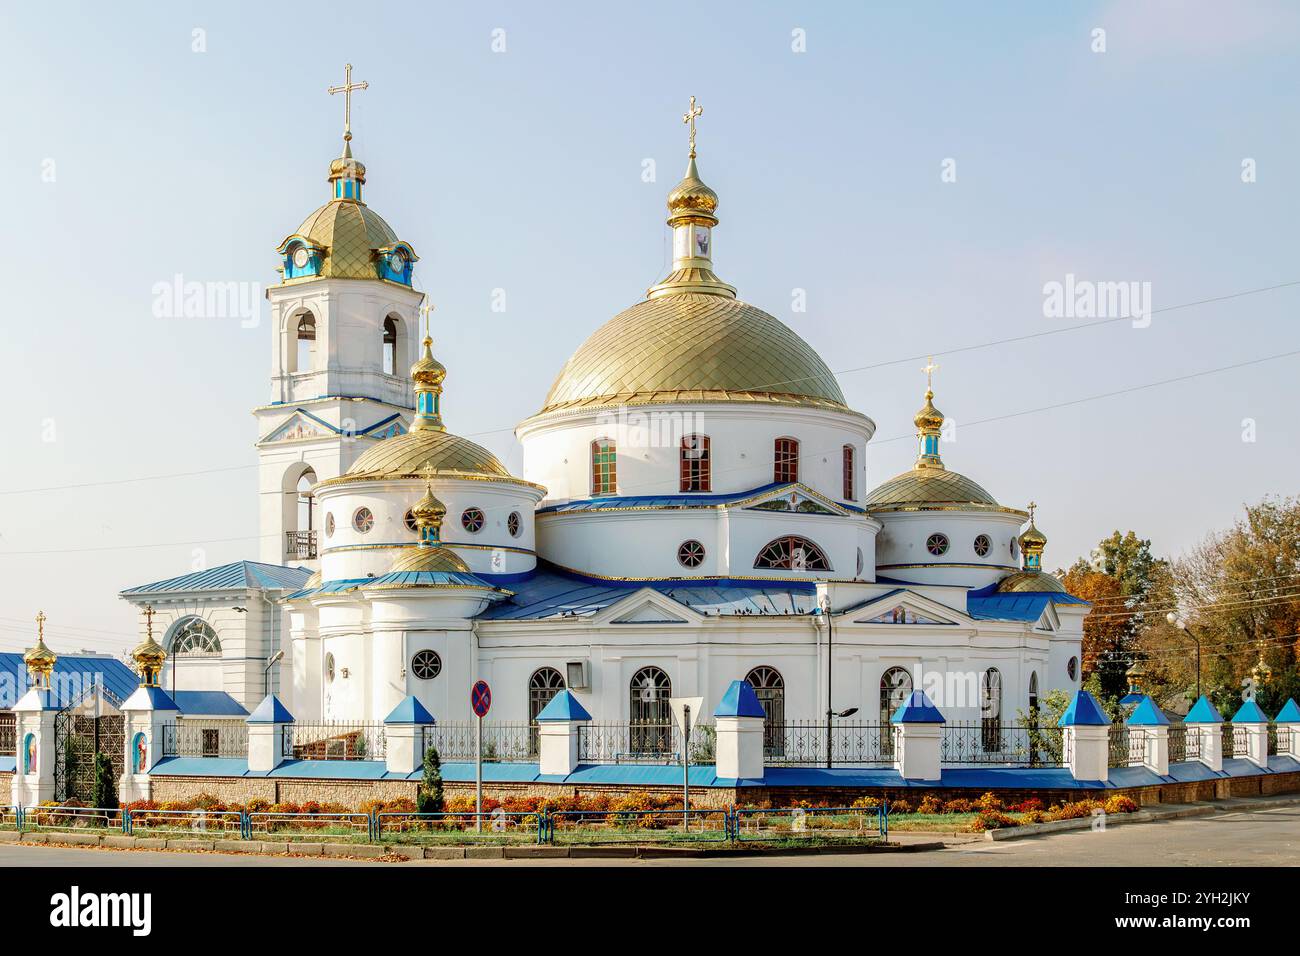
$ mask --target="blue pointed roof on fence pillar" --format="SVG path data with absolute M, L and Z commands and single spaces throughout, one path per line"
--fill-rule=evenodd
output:
M 935 707 L 923 690 L 914 690 L 899 706 L 890 718 L 891 723 L 946 723 L 946 719 L 939 709 Z
M 555 695 L 535 718 L 539 722 L 582 721 L 591 721 L 591 716 L 572 692 L 566 689 Z
M 431 714 L 414 695 L 407 695 L 389 714 L 384 720 L 384 724 L 415 725 L 428 725 L 436 722 Z
M 714 711 L 714 717 L 748 717 L 765 718 L 765 712 L 750 683 L 746 680 L 733 680 Z
M 1131 726 L 1165 726 L 1171 724 L 1168 718 L 1149 695 L 1143 695 L 1126 723 Z
M 1270 721 L 1254 699 L 1245 701 L 1232 718 L 1232 723 L 1243 724 L 1266 724 Z
M 1274 719 L 1278 723 L 1300 723 L 1300 706 L 1298 706 L 1294 699 L 1289 698 L 1281 710 Z
M 1207 696 L 1202 696 L 1191 709 L 1184 719 L 1184 723 L 1201 723 L 1206 724 L 1223 723 L 1223 717 Z
M 1073 726 L 1108 726 L 1111 722 L 1091 693 L 1085 690 L 1078 690 L 1058 723 L 1062 727 Z
M 274 694 L 268 694 L 246 720 L 246 723 L 293 723 L 295 720 L 293 716 Z

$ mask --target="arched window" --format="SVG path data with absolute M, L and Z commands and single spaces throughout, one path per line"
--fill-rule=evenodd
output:
M 689 435 L 682 438 L 680 453 L 680 492 L 707 492 L 711 490 L 711 459 L 710 438 L 705 435 Z
M 672 695 L 671 681 L 666 673 L 658 667 L 649 666 L 640 669 L 634 675 L 629 685 L 630 749 L 633 754 L 644 753 L 666 753 L 672 750 L 672 720 L 669 700 Z
M 205 657 L 219 656 L 222 650 L 220 641 L 214 629 L 199 617 L 187 617 L 176 623 L 172 631 L 168 651 L 173 657 L 182 655 L 186 656 Z
M 752 669 L 746 676 L 746 680 L 753 688 L 756 696 L 764 710 L 764 743 L 766 753 L 770 756 L 779 756 L 784 754 L 784 683 L 782 675 L 775 668 L 764 665 Z
M 1039 704 L 1038 679 L 1036 672 L 1031 672 L 1029 681 L 1028 698 L 1028 705 L 1029 715 L 1031 723 L 1036 723 Z
M 397 361 L 398 329 L 396 321 L 391 317 L 386 317 L 383 323 L 382 354 L 382 366 L 384 374 L 396 375 Z
M 611 439 L 597 439 L 591 443 L 591 496 L 616 495 L 617 479 L 617 454 L 615 442 Z
M 799 536 L 786 536 L 772 541 L 761 550 L 754 562 L 754 569 L 764 569 L 830 571 L 831 567 L 824 552 L 816 545 L 807 539 Z
M 297 498 L 297 532 L 310 532 L 313 528 L 314 497 L 311 490 L 316 482 L 316 476 L 314 470 L 308 469 L 299 478 L 296 486 Z
M 774 454 L 774 483 L 789 483 L 798 481 L 799 459 L 799 444 L 796 439 L 787 437 L 775 439 Z
M 1001 748 L 1002 681 L 1000 672 L 995 668 L 989 668 L 981 677 L 981 735 L 984 752 L 998 752 Z
M 298 320 L 296 331 L 295 350 L 296 362 L 294 371 L 305 372 L 314 370 L 316 355 L 316 321 L 314 315 L 310 312 L 305 312 Z
M 883 753 L 893 753 L 893 736 L 891 724 L 893 713 L 906 701 L 913 691 L 912 675 L 905 667 L 895 666 L 886 670 L 881 678 L 879 690 L 879 716 L 881 749 Z
M 846 444 L 842 450 L 843 492 L 843 499 L 851 502 L 855 496 L 854 480 L 855 464 L 854 446 Z
M 529 681 L 528 698 L 530 754 L 540 754 L 540 738 L 536 717 L 565 686 L 564 676 L 557 670 L 550 667 L 542 667 L 533 673 Z

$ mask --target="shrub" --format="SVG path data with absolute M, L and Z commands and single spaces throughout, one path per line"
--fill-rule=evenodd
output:
M 1016 826 L 1017 821 L 1003 813 L 995 810 L 986 810 L 981 812 L 971 826 L 972 830 L 979 832 Z
M 108 809 L 116 809 L 118 805 L 117 784 L 113 771 L 111 759 L 107 753 L 101 751 L 96 753 L 93 766 L 92 805 L 99 808 Z
M 905 799 L 898 799 L 891 801 L 887 801 L 887 812 L 891 815 L 895 815 L 908 814 L 913 812 L 911 804 Z
M 856 809 L 876 809 L 880 806 L 881 802 L 880 798 L 869 796 L 864 796 L 858 798 L 852 802 L 851 808 Z M 761 807 L 764 809 L 770 808 L 768 807 Z
M 931 795 L 927 795 L 922 799 L 917 807 L 917 813 L 921 814 L 932 815 L 941 813 L 943 809 L 943 805 L 938 799 Z
M 976 808 L 982 812 L 997 812 L 1003 810 L 1003 803 L 996 795 L 991 792 L 986 792 L 975 802 Z
M 1138 804 L 1129 797 L 1119 794 L 1111 795 L 1105 802 L 1104 807 L 1105 812 L 1109 814 L 1136 812 L 1139 808 Z
M 430 746 L 425 753 L 423 763 L 423 776 L 417 792 L 416 807 L 420 813 L 443 813 L 445 803 L 443 785 L 440 768 L 440 757 L 436 748 Z
M 943 812 L 948 814 L 967 813 L 972 812 L 973 806 L 972 801 L 962 798 L 956 798 L 946 802 L 943 808 Z
M 1029 798 L 1015 804 L 1009 805 L 1007 809 L 1014 812 L 1031 812 L 1042 811 L 1044 808 L 1042 801 L 1037 798 Z

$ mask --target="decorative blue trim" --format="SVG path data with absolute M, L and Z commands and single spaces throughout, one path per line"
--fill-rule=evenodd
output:
M 435 720 L 431 714 L 415 696 L 408 694 L 389 714 L 384 720 L 384 724 L 405 725 L 425 725 L 434 724 Z
M 1270 721 L 1254 699 L 1245 701 L 1233 717 L 1231 722 L 1235 724 L 1266 724 Z
M 746 680 L 733 680 L 724 694 L 714 713 L 714 717 L 738 717 L 765 718 L 765 712 L 751 684 Z
M 1079 690 L 1060 719 L 1059 726 L 1063 727 L 1072 726 L 1109 726 L 1111 722 L 1093 696 L 1085 690 Z
M 275 695 L 271 694 L 266 696 L 253 712 L 246 720 L 246 723 L 295 723 L 294 717 L 284 706 Z
M 535 718 L 537 722 L 554 722 L 591 721 L 591 716 L 572 692 L 566 689 L 555 695 Z
M 1297 705 L 1294 699 L 1289 698 L 1281 710 L 1274 719 L 1276 723 L 1300 723 L 1300 705 Z
M 120 707 L 124 711 L 130 710 L 153 711 L 180 711 L 179 707 L 170 696 L 160 686 L 142 686 L 137 688 Z

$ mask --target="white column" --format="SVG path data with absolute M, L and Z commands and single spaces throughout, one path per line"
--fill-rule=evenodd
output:
M 386 769 L 392 773 L 409 774 L 422 768 L 424 756 L 423 744 L 424 734 L 424 725 L 409 723 L 405 724 L 385 724 Z
M 1222 723 L 1198 723 L 1188 725 L 1188 733 L 1198 733 L 1200 743 L 1200 753 L 1199 760 L 1213 771 L 1219 772 L 1223 770 Z
M 1248 723 L 1243 725 L 1246 733 L 1246 752 L 1243 756 L 1259 767 L 1266 768 L 1268 763 L 1268 725 L 1264 723 Z
M 1288 753 L 1292 758 L 1300 760 L 1300 722 L 1278 722 L 1277 731 L 1280 751 L 1285 744 Z
M 1140 732 L 1144 734 L 1143 766 L 1161 776 L 1168 776 L 1169 764 L 1168 725 L 1153 725 L 1131 728 L 1129 733 Z
M 1097 781 L 1105 782 L 1108 778 L 1109 725 L 1075 724 L 1064 726 L 1064 744 L 1068 757 L 1068 765 L 1073 777 L 1078 780 Z
M 538 723 L 540 758 L 539 772 L 544 775 L 553 775 L 566 776 L 578 767 L 580 726 L 587 721 L 573 720 L 548 720 Z
M 760 717 L 716 717 L 716 774 L 719 778 L 736 779 L 762 779 L 765 771 L 764 748 L 764 719 Z
M 11 803 L 16 806 L 30 807 L 54 799 L 55 735 L 55 719 L 57 712 L 51 702 L 48 688 L 32 688 L 12 707 L 15 714 L 15 751 L 16 763 L 11 785 Z
M 940 754 L 943 723 L 897 723 L 893 725 L 895 732 L 895 767 L 904 779 L 932 781 L 940 779 Z

